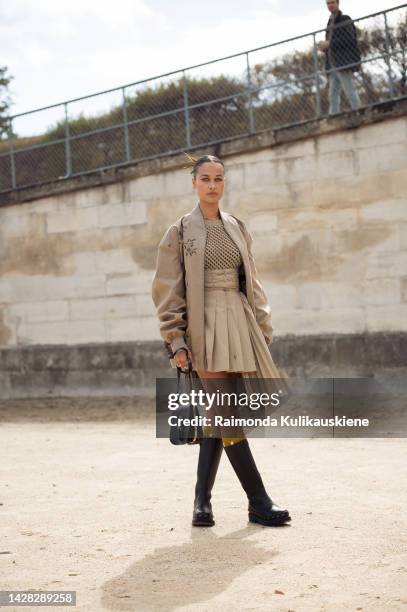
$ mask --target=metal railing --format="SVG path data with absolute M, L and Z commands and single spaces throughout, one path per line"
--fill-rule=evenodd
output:
M 355 56 L 352 39 L 352 22 L 338 23 L 331 32 L 331 48 L 326 52 L 320 51 L 317 37 L 325 39 L 325 28 L 314 32 L 116 88 L 11 116 L 6 119 L 6 138 L 0 139 L 0 193 L 24 187 L 39 185 L 218 143 L 271 128 L 276 129 L 320 118 L 339 111 L 340 95 L 343 109 L 369 106 L 385 100 L 402 98 L 407 95 L 407 3 L 354 20 L 360 56 Z M 42 121 L 48 125 L 38 135 L 22 136 Z M 97 108 L 99 100 L 104 100 L 103 110 Z M 337 89 L 341 82 L 344 92 Z M 349 76 L 343 84 L 343 74 Z

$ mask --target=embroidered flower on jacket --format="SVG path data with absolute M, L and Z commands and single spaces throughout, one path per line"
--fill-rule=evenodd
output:
M 194 238 L 189 238 L 191 239 L 187 239 L 184 243 L 184 248 L 187 255 L 192 255 L 197 253 L 197 249 L 194 244 L 194 243 L 196 239 Z

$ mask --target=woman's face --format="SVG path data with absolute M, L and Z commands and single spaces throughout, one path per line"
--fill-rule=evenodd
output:
M 218 204 L 223 194 L 225 177 L 224 176 L 224 168 L 220 163 L 214 162 L 206 162 L 201 165 L 198 168 L 196 177 L 193 176 L 192 183 L 197 192 L 200 202 L 206 204 Z

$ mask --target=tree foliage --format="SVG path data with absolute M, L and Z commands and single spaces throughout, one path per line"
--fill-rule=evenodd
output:
M 8 68 L 4 66 L 0 68 L 0 138 L 3 138 L 7 135 L 8 125 L 7 119 L 8 111 L 12 103 L 8 88 L 9 84 L 13 77 L 7 74 Z

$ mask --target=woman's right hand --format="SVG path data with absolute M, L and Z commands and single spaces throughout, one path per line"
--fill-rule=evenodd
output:
M 176 366 L 183 369 L 187 369 L 188 367 L 188 357 L 187 352 L 185 349 L 181 349 L 176 352 L 174 359 L 175 359 Z

